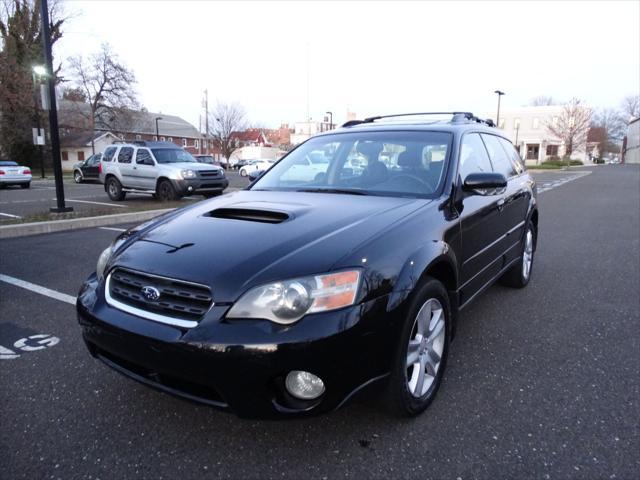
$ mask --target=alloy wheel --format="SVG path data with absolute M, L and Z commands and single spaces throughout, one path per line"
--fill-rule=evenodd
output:
M 406 378 L 408 390 L 415 397 L 422 397 L 431 387 L 434 383 L 441 363 L 445 340 L 445 313 L 441 303 L 434 297 L 425 302 L 419 311 L 414 322 L 407 350 L 406 367 Z
M 77 170 L 74 175 L 74 181 L 77 183 L 81 183 L 82 179 L 82 176 L 79 171 L 78 173 Z
M 524 280 L 528 279 L 530 275 L 533 257 L 533 234 L 530 228 L 526 233 L 524 250 L 522 260 L 523 263 L 522 268 L 522 273 Z

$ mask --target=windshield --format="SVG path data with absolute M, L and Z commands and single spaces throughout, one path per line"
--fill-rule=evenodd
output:
M 197 163 L 196 159 L 189 153 L 181 149 L 175 148 L 159 148 L 155 149 L 151 149 L 158 163 L 163 164 L 172 163 L 176 163 L 193 162 Z
M 400 196 L 433 197 L 442 185 L 449 155 L 452 137 L 450 133 L 422 131 L 418 132 L 391 131 L 387 132 L 366 132 L 326 135 L 313 138 L 301 145 L 266 172 L 250 189 L 259 190 L 305 191 Z

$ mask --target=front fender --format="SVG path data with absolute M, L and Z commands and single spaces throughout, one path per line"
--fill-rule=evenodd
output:
M 405 301 L 423 276 L 431 268 L 441 263 L 444 263 L 451 268 L 454 278 L 454 285 L 457 285 L 457 260 L 453 250 L 445 241 L 433 241 L 424 245 L 409 256 L 401 270 L 392 292 L 389 298 L 388 309 L 390 311 L 398 307 L 401 303 Z

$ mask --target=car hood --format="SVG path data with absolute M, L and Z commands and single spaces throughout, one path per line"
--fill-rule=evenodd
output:
M 210 285 L 216 302 L 232 302 L 250 287 L 268 282 L 328 271 L 351 265 L 340 265 L 340 260 L 366 242 L 393 227 L 394 223 L 427 204 L 431 200 L 369 196 L 357 196 L 341 194 L 240 191 L 192 206 L 149 230 L 142 231 L 138 238 L 114 258 L 114 264 L 145 272 Z

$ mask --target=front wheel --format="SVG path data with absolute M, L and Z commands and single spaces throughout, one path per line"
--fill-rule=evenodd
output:
M 528 284 L 531 277 L 535 249 L 536 233 L 534 225 L 528 221 L 525 232 L 520 260 L 501 277 L 500 281 L 503 285 L 515 288 L 523 288 Z
M 437 280 L 428 277 L 413 293 L 399 338 L 388 386 L 388 403 L 392 412 L 404 416 L 415 416 L 425 410 L 433 400 L 440 385 L 446 364 L 451 330 L 451 312 L 448 294 L 443 284 Z
M 173 201 L 178 199 L 178 196 L 171 182 L 167 180 L 163 180 L 158 184 L 157 193 L 158 198 L 163 202 Z
M 240 171 L 240 175 L 243 177 L 246 177 L 247 175 L 247 173 L 245 169 L 241 169 Z
M 83 178 L 81 172 L 77 171 L 75 171 L 74 174 L 74 179 L 75 183 L 82 183 Z

